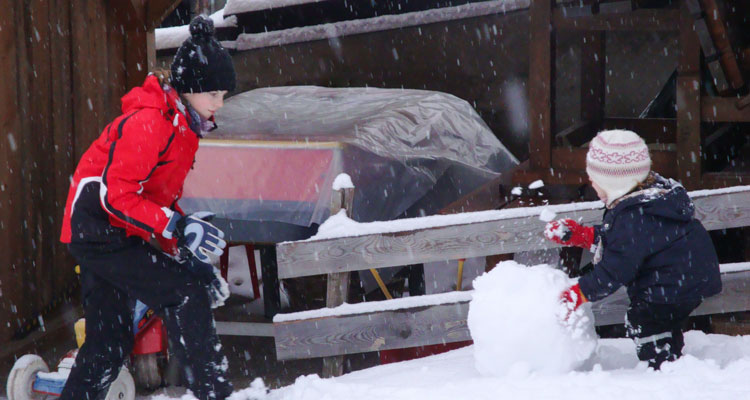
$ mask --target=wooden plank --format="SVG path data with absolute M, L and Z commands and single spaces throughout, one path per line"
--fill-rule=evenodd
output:
M 643 138 L 646 143 L 676 143 L 676 120 L 664 118 L 604 118 L 602 129 L 624 129 L 633 131 Z
M 468 300 L 440 305 L 325 317 L 284 322 L 274 324 L 274 333 L 278 360 L 320 357 L 447 343 L 472 340 L 467 323 L 469 307 Z M 721 293 L 706 300 L 692 315 L 706 315 L 750 310 L 750 298 L 747 294 L 747 283 L 750 278 L 750 271 L 722 274 L 723 289 Z M 597 326 L 623 324 L 629 301 L 624 287 L 608 297 L 591 305 Z
M 593 132 L 588 132 L 590 135 L 581 141 L 580 139 L 573 145 L 580 145 L 593 138 L 593 134 L 600 129 L 602 121 L 605 116 L 605 99 L 606 77 L 605 72 L 606 62 L 606 33 L 602 31 L 598 32 L 584 32 L 581 47 L 581 89 L 580 94 L 581 102 L 580 106 L 581 120 L 590 122 Z
M 691 315 L 695 316 L 744 311 L 750 310 L 750 298 L 747 287 L 750 276 L 750 270 L 741 272 L 727 273 L 722 274 L 723 289 L 721 293 L 705 300 Z M 593 303 L 592 310 L 595 316 L 597 326 L 623 323 L 629 302 L 625 289 L 621 288 L 614 294 L 600 301 Z
M 638 9 L 629 13 L 615 14 L 603 14 L 587 16 L 581 16 L 573 17 L 565 15 L 563 10 L 555 9 L 552 16 L 552 22 L 555 29 L 566 30 L 614 31 L 674 31 L 678 30 L 679 14 L 678 10 L 668 9 Z
M 580 146 L 589 141 L 593 136 L 593 131 L 600 125 L 596 124 L 593 124 L 586 120 L 578 122 L 559 132 L 555 136 L 555 142 L 557 146 Z M 581 106 L 582 110 L 585 107 Z
M 71 69 L 73 101 L 72 108 L 75 137 L 75 154 L 70 156 L 77 161 L 89 146 L 101 132 L 108 121 L 109 113 L 109 93 L 101 88 L 107 76 L 107 54 L 106 43 L 107 31 L 106 26 L 102 22 L 103 17 L 107 16 L 107 10 L 100 1 L 88 0 L 79 0 L 71 3 L 71 31 L 72 49 L 71 64 L 76 67 Z M 103 40 L 95 40 L 91 38 L 100 38 Z
M 164 20 L 181 2 L 181 0 L 149 0 L 146 5 L 146 31 L 152 31 L 160 25 Z
M 125 59 L 127 82 L 128 88 L 139 86 L 143 83 L 148 73 L 149 63 L 148 50 L 149 46 L 148 41 L 149 37 L 148 32 L 144 30 L 142 26 L 132 26 L 125 30 L 126 34 L 127 48 Z M 155 58 L 155 49 L 153 55 Z
M 22 135 L 20 139 L 25 154 L 26 198 L 24 206 L 27 210 L 25 224 L 28 228 L 29 242 L 34 244 L 27 249 L 26 258 L 31 265 L 35 265 L 32 280 L 27 283 L 34 287 L 26 300 L 34 304 L 34 312 L 41 312 L 43 307 L 51 302 L 56 288 L 54 282 L 50 282 L 50 276 L 54 276 L 58 266 L 45 260 L 53 260 L 52 251 L 57 245 L 59 231 L 53 231 L 55 223 L 45 216 L 54 215 L 59 212 L 59 207 L 54 200 L 54 186 L 50 178 L 54 176 L 50 171 L 55 171 L 54 158 L 49 155 L 54 153 L 52 131 L 51 87 L 52 83 L 50 36 L 50 3 L 46 0 L 27 1 L 27 30 L 33 39 L 26 42 L 31 72 L 28 76 L 28 93 L 34 93 L 35 100 L 29 102 L 28 127 L 35 135 Z
M 21 161 L 22 151 L 18 147 L 17 140 L 27 132 L 23 130 L 23 99 L 29 96 L 19 96 L 18 82 L 21 78 L 21 72 L 18 68 L 19 56 L 17 41 L 18 30 L 24 28 L 17 21 L 23 13 L 22 2 L 14 1 L 6 5 L 0 13 L 0 46 L 3 50 L 0 54 L 0 69 L 5 73 L 0 81 L 0 129 L 3 133 L 3 137 L 0 141 L 0 159 L 4 160 L 3 166 L 0 170 L 0 221 L 0 240 L 8 244 L 0 254 L 0 288 L 3 292 L 3 296 L 0 300 L 0 321 L 10 322 L 0 326 L 0 343 L 10 338 L 16 326 L 18 316 L 9 305 L 21 302 L 22 281 L 19 277 L 19 271 L 25 268 L 23 246 L 18 230 L 23 224 L 23 214 L 18 210 L 22 203 L 22 194 L 18 188 L 23 188 Z
M 280 323 L 274 323 L 274 333 L 278 360 L 319 357 L 375 351 L 418 346 L 427 344 L 448 343 L 471 340 L 466 320 L 469 302 L 460 302 L 441 305 L 365 314 L 358 314 L 341 317 L 330 317 Z
M 730 97 L 703 97 L 700 105 L 701 115 L 701 120 L 709 122 L 750 122 L 750 107 L 746 107 L 741 109 L 737 107 L 738 98 Z
M 530 3 L 529 13 L 530 19 L 529 82 L 529 153 L 530 165 L 532 169 L 548 169 L 550 164 L 550 153 L 554 132 L 554 34 L 551 28 L 551 20 L 552 0 L 535 0 Z
M 676 93 L 677 145 L 677 179 L 688 189 L 696 189 L 700 181 L 702 169 L 701 164 L 701 122 L 699 117 L 701 110 L 700 75 L 700 47 L 698 39 L 693 29 L 693 19 L 689 12 L 687 5 L 683 2 L 681 6 L 680 31 L 680 50 Z
M 53 201 L 58 213 L 61 205 L 65 203 L 70 185 L 69 177 L 73 173 L 76 160 L 71 157 L 74 153 L 74 137 L 72 107 L 69 95 L 72 91 L 70 55 L 72 51 L 71 46 L 70 13 L 70 2 L 66 0 L 52 0 L 49 9 L 50 26 L 54 27 L 50 36 L 51 88 L 52 145 L 54 149 L 52 155 L 54 166 L 54 174 L 49 174 L 54 178 L 49 188 L 54 190 L 51 200 Z M 75 277 L 73 269 L 64 267 L 76 265 L 74 261 L 67 250 L 67 246 L 59 242 L 57 237 L 62 227 L 62 218 L 55 218 L 50 222 L 53 241 L 54 258 L 51 264 L 55 266 L 53 277 L 57 295 L 61 289 L 68 287 Z
M 708 189 L 715 189 L 734 186 L 750 185 L 750 172 L 720 172 L 716 173 L 703 173 L 701 187 Z
M 146 19 L 145 6 L 147 0 L 116 0 L 118 1 L 111 2 L 110 9 L 116 17 L 120 26 L 126 29 L 138 25 L 145 28 L 145 17 Z
M 252 322 L 215 321 L 217 335 L 232 336 L 242 336 L 265 337 L 274 337 L 274 329 L 272 323 Z
M 15 150 L 18 154 L 13 155 L 15 167 L 20 169 L 22 178 L 14 189 L 18 194 L 13 198 L 16 202 L 14 211 L 21 217 L 21 223 L 12 242 L 18 246 L 23 256 L 22 261 L 13 275 L 14 283 L 19 290 L 18 295 L 15 300 L 17 308 L 16 315 L 10 320 L 16 323 L 16 328 L 22 327 L 32 315 L 40 309 L 40 303 L 34 292 L 37 282 L 34 269 L 27 267 L 33 263 L 35 250 L 32 246 L 34 236 L 33 225 L 35 211 L 33 207 L 34 202 L 30 193 L 32 188 L 29 184 L 32 180 L 29 168 L 33 168 L 33 156 L 24 156 L 27 152 L 33 154 L 33 144 L 27 132 L 32 132 L 33 113 L 31 96 L 25 95 L 32 92 L 31 83 L 33 76 L 31 49 L 28 43 L 29 39 L 35 36 L 29 26 L 31 17 L 27 11 L 27 1 L 18 1 L 17 5 L 16 24 L 16 37 L 17 65 L 17 88 L 18 116 L 20 120 L 19 130 L 16 134 L 14 141 Z
M 520 217 L 508 219 L 457 225 L 394 233 L 314 241 L 281 243 L 277 246 L 279 274 L 282 279 L 336 272 L 402 265 L 511 253 L 533 249 L 539 249 L 559 247 L 543 238 L 542 233 L 545 223 L 534 217 Z M 589 224 L 601 219 L 602 210 L 587 210 L 563 214 L 575 218 L 581 218 Z
M 468 223 L 390 233 L 308 241 L 282 243 L 277 245 L 279 276 L 284 279 L 288 278 L 367 269 L 375 267 L 397 266 L 437 261 L 555 248 L 559 246 L 545 239 L 542 234 L 545 223 L 532 216 L 490 220 L 482 222 Z M 750 188 L 732 193 L 714 194 L 696 196 L 693 200 L 696 208 L 696 216 L 710 230 L 750 225 Z M 602 209 L 558 213 L 558 218 L 579 218 L 587 225 L 601 222 Z M 556 206 L 549 206 L 552 211 Z

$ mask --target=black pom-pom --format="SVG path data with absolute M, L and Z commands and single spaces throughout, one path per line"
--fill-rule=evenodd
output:
M 189 28 L 191 35 L 196 38 L 204 38 L 204 39 L 212 37 L 214 33 L 214 26 L 213 22 L 210 18 L 206 18 L 202 16 L 198 16 L 191 22 Z

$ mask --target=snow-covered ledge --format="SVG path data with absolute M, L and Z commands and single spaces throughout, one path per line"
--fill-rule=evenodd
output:
M 342 21 L 334 23 L 294 28 L 276 31 L 249 34 L 240 34 L 234 44 L 226 44 L 240 51 L 296 43 L 328 39 L 358 34 L 402 28 L 454 20 L 508 12 L 528 8 L 530 0 L 494 0 L 462 5 L 394 15 L 388 15 L 358 20 Z M 496 26 L 492 33 L 497 35 Z

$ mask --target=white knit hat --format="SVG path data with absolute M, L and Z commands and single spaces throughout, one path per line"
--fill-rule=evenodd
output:
M 607 193 L 607 205 L 629 192 L 647 177 L 651 168 L 651 161 L 647 147 L 642 138 L 632 131 L 622 130 L 601 131 L 590 143 L 586 159 L 586 170 L 589 178 Z

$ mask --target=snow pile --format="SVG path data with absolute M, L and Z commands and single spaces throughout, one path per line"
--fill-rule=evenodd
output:
M 341 174 L 337 175 L 332 185 L 332 190 L 340 190 L 350 188 L 355 188 L 351 178 L 348 174 L 344 173 L 339 173 Z
M 468 314 L 468 324 L 474 343 L 474 354 L 477 371 L 486 376 L 504 376 L 521 372 L 538 372 L 546 374 L 556 374 L 568 372 L 580 367 L 590 358 L 596 348 L 597 338 L 594 329 L 594 319 L 589 305 L 582 306 L 566 319 L 567 308 L 560 301 L 560 294 L 575 282 L 563 273 L 544 264 L 528 268 L 513 261 L 500 262 L 491 272 L 481 276 L 474 281 L 475 290 Z

